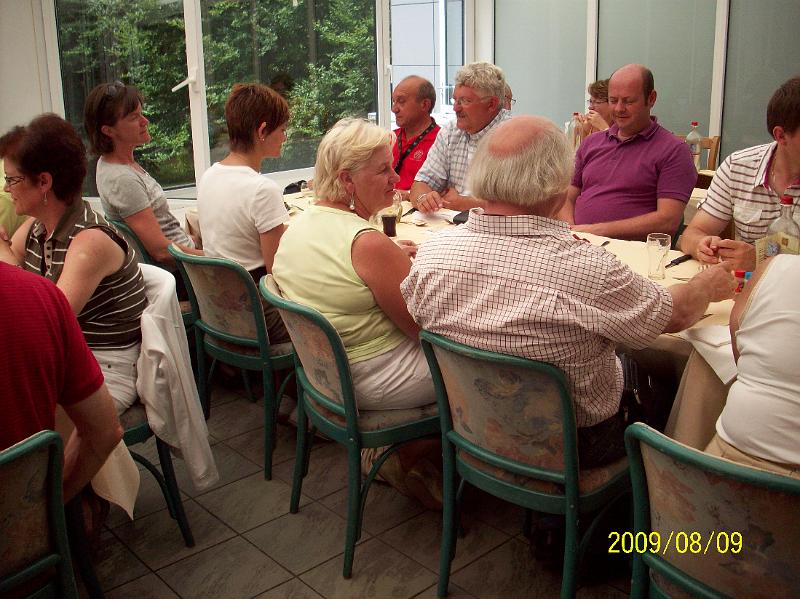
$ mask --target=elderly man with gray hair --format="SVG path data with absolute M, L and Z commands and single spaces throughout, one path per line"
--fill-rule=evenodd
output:
M 624 455 L 623 435 L 625 424 L 620 411 L 624 372 L 615 351 L 618 343 L 636 349 L 648 346 L 663 332 L 679 331 L 699 321 L 709 303 L 733 296 L 733 276 L 722 264 L 701 272 L 688 283 L 665 288 L 637 274 L 603 248 L 574 237 L 567 223 L 554 218 L 564 203 L 573 171 L 573 158 L 564 134 L 551 122 L 541 117 L 520 116 L 498 126 L 479 146 L 472 163 L 468 184 L 484 207 L 471 210 L 466 225 L 442 231 L 422 245 L 401 289 L 412 317 L 420 327 L 471 346 L 551 363 L 565 371 L 575 406 L 580 468 L 592 468 L 612 462 Z
M 455 210 L 464 210 L 479 205 L 467 187 L 467 175 L 472 158 L 479 141 L 501 122 L 510 118 L 510 113 L 504 109 L 506 81 L 502 70 L 497 66 L 484 62 L 475 62 L 462 67 L 456 74 L 453 101 L 456 120 L 446 124 L 442 127 L 421 168 L 417 173 L 409 194 L 409 198 L 413 206 L 423 212 L 431 212 L 443 207 Z

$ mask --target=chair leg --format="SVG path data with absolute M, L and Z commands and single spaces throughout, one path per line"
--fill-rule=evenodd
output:
M 307 471 L 308 456 L 306 447 L 308 443 L 308 420 L 305 414 L 302 393 L 302 389 L 298 385 L 297 421 L 297 436 L 295 458 L 290 505 L 290 513 L 297 513 L 298 510 L 303 478 Z
M 195 543 L 183 506 L 175 475 L 169 448 L 166 444 L 156 437 L 156 444 L 167 492 L 165 498 L 168 504 L 172 504 L 175 518 L 178 524 L 186 546 L 193 547 Z
M 72 555 L 79 573 L 90 599 L 104 599 L 104 594 L 96 575 L 91 559 L 91 552 L 84 527 L 81 499 L 79 494 L 65 505 L 65 516 Z
M 350 442 L 347 446 L 348 460 L 348 489 L 347 520 L 343 572 L 343 578 L 350 579 L 352 572 L 352 567 L 359 526 L 359 519 L 361 511 L 361 482 L 360 447 Z
M 437 593 L 437 597 L 445 597 L 448 593 L 449 580 L 452 562 L 455 552 L 457 539 L 456 534 L 456 482 L 455 459 L 453 446 L 445 440 L 443 446 L 443 501 L 442 524 L 442 536 L 440 554 L 439 579 Z

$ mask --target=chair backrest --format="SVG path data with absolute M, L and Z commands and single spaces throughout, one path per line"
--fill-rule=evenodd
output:
M 650 568 L 653 581 L 672 596 L 698 596 L 698 588 L 709 593 L 704 596 L 800 597 L 800 519 L 797 514 L 800 503 L 800 481 L 712 456 L 679 443 L 643 424 L 637 423 L 628 428 L 625 435 L 630 464 L 634 496 L 634 523 L 636 532 L 657 532 L 660 537 L 660 550 L 635 557 L 634 584 L 645 594 L 648 579 L 645 565 Z
M 64 597 L 77 597 L 67 538 L 62 492 L 63 445 L 60 435 L 52 431 L 42 431 L 15 445 L 0 452 L 0 597 L 14 589 L 22 589 L 31 594 L 38 588 L 44 589 L 41 596 Z
M 560 369 L 545 363 L 473 348 L 423 330 L 420 338 L 432 373 L 442 419 L 442 433 L 448 435 L 459 448 L 491 465 L 520 475 L 562 484 L 577 484 L 577 450 L 575 416 L 566 378 Z
M 701 138 L 701 149 L 707 151 L 705 170 L 716 170 L 721 137 L 718 134 L 717 136 L 705 137 Z M 677 135 L 678 138 L 685 141 L 686 135 Z
M 233 260 L 188 254 L 173 244 L 167 249 L 175 259 L 184 279 L 193 311 L 197 319 L 194 324 L 204 332 L 228 342 L 251 347 L 260 347 L 267 352 L 269 343 L 262 305 L 256 285 L 248 271 Z
M 119 231 L 128 243 L 134 250 L 140 263 L 158 265 L 158 264 L 147 251 L 141 241 L 131 228 L 127 224 L 122 221 L 112 220 L 107 221 Z
M 262 277 L 259 287 L 265 299 L 278 310 L 289 334 L 298 360 L 302 366 L 305 377 L 317 393 L 313 396 L 314 400 L 347 419 L 348 427 L 355 426 L 357 413 L 349 364 L 344 346 L 336 330 L 326 318 L 316 310 L 284 298 L 272 274 Z

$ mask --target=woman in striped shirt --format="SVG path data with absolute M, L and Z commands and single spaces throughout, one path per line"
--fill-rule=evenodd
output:
M 11 194 L 17 214 L 31 216 L 8 241 L 4 232 L 0 232 L 0 259 L 44 276 L 54 282 L 64 293 L 77 316 L 87 342 L 100 365 L 120 414 L 136 400 L 136 366 L 141 338 L 140 318 L 146 303 L 143 279 L 132 250 L 118 233 L 81 198 L 81 188 L 86 172 L 86 155 L 83 143 L 71 125 L 53 113 L 36 117 L 28 126 L 14 128 L 0 139 L 0 155 L 5 161 L 5 190 Z

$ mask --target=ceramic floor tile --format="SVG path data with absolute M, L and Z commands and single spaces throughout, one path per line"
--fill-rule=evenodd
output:
M 441 513 L 428 511 L 380 535 L 382 540 L 438 574 L 441 539 Z M 510 538 L 507 534 L 476 520 L 466 530 L 465 536 L 458 539 L 455 558 L 451 567 L 454 572 L 487 553 Z
M 271 590 L 257 596 L 253 599 L 325 599 L 299 580 L 295 578 Z
M 428 588 L 436 582 L 436 575 L 374 537 L 356 547 L 352 576 L 349 580 L 342 577 L 342 558 L 336 557 L 301 576 L 301 580 L 327 599 L 350 599 L 356 597 L 365 599 L 410 598 Z
M 151 573 L 105 593 L 106 599 L 180 599 L 159 577 Z
M 328 443 L 311 453 L 309 465 L 309 472 L 303 482 L 302 492 L 314 499 L 320 499 L 345 487 L 347 483 L 347 463 L 346 452 L 343 446 L 337 443 Z M 294 464 L 294 458 L 274 467 L 273 474 L 290 484 L 292 479 Z
M 272 588 L 290 579 L 291 575 L 272 560 L 239 536 L 180 561 L 158 571 L 158 575 L 174 588 L 179 589 L 180 595 L 186 599 L 249 599 L 255 595 Z
M 232 537 L 236 534 L 220 521 L 191 500 L 183 503 L 196 545 L 190 549 L 186 547 L 177 524 L 170 516 L 166 509 L 118 527 L 112 530 L 137 557 L 153 570 L 160 568 Z
M 218 439 L 225 440 L 251 430 L 264 426 L 264 410 L 259 406 L 244 399 L 238 399 L 221 405 L 212 409 L 210 418 L 207 422 L 209 432 Z
M 104 590 L 110 589 L 149 573 L 148 568 L 118 539 L 109 531 L 104 531 L 100 536 L 99 542 L 96 548 L 96 554 L 92 557 L 92 561 L 98 581 Z
M 364 513 L 363 529 L 374 536 L 416 516 L 424 511 L 424 507 L 414 499 L 403 496 L 387 484 L 375 481 L 370 488 Z M 344 518 L 346 517 L 347 503 L 347 490 L 343 489 L 321 500 L 322 503 Z
M 260 467 L 229 447 L 224 443 L 219 443 L 211 447 L 212 452 L 219 475 L 219 481 L 208 488 L 201 490 L 196 489 L 192 483 L 185 464 L 181 459 L 173 459 L 176 476 L 180 490 L 193 498 L 258 472 L 263 472 Z
M 234 530 L 241 533 L 288 513 L 291 493 L 291 488 L 282 480 L 265 481 L 260 471 L 252 475 L 200 496 L 195 500 Z M 301 496 L 301 509 L 308 499 Z
M 344 520 L 320 504 L 315 502 L 301 508 L 297 514 L 287 514 L 243 535 L 251 542 L 284 567 L 296 574 L 302 573 L 344 552 L 346 525 Z M 363 535 L 362 540 L 369 537 Z
M 251 461 L 263 467 L 264 461 L 264 429 L 262 427 L 225 440 L 226 444 Z M 296 428 L 286 425 L 278 424 L 277 429 L 277 445 L 273 451 L 273 467 L 278 464 L 291 459 L 295 456 Z

